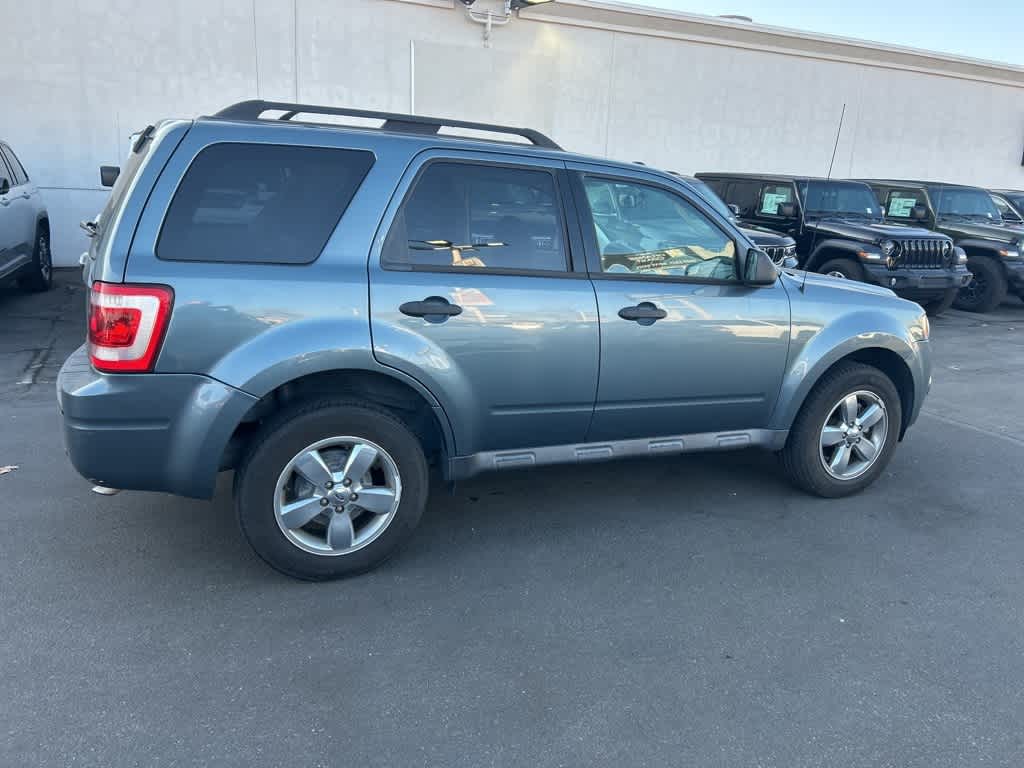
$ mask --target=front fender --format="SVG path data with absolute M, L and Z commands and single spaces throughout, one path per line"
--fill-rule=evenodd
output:
M 955 243 L 970 254 L 988 256 L 996 260 L 1001 262 L 999 250 L 1012 247 L 1011 243 L 1001 243 L 990 240 L 970 238 L 966 238 Z
M 819 266 L 834 257 L 838 251 L 839 257 L 850 257 L 859 263 L 860 259 L 858 254 L 868 247 L 866 243 L 858 243 L 840 239 L 826 239 L 815 244 L 814 249 L 805 263 L 805 268 L 812 271 L 816 270 Z
M 908 424 L 912 421 L 928 387 L 930 370 L 927 359 L 898 315 L 880 310 L 858 309 L 817 328 L 809 324 L 799 325 L 794 318 L 794 337 L 777 407 L 772 420 L 772 429 L 790 429 L 809 392 L 825 372 L 838 362 L 856 352 L 873 349 L 889 350 L 899 356 L 909 368 L 914 384 L 914 413 L 909 414 Z

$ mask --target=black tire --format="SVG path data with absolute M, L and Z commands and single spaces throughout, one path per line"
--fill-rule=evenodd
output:
M 901 401 L 895 385 L 883 372 L 871 366 L 852 362 L 845 362 L 837 365 L 823 376 L 809 394 L 792 426 L 785 446 L 781 452 L 783 467 L 794 484 L 809 493 L 828 498 L 842 497 L 859 492 L 872 483 L 883 472 L 891 457 L 898 439 L 902 421 Z M 883 446 L 873 464 L 862 475 L 845 481 L 832 476 L 824 467 L 820 452 L 822 428 L 832 409 L 843 397 L 859 390 L 869 391 L 878 396 L 885 405 L 888 418 L 888 426 Z
M 825 263 L 818 268 L 818 272 L 826 275 L 833 273 L 837 276 L 842 276 L 843 278 L 862 282 L 865 282 L 865 274 L 863 268 L 856 262 L 850 259 L 841 259 L 833 259 Z
M 995 309 L 1005 300 L 1008 289 L 1008 283 L 1001 264 L 988 257 L 978 256 L 969 258 L 967 268 L 973 275 L 970 283 L 959 291 L 953 306 L 959 309 L 972 312 L 986 313 Z
M 44 292 L 51 289 L 53 285 L 52 255 L 50 249 L 50 242 L 49 233 L 41 226 L 37 231 L 32 262 L 27 268 L 28 274 L 19 279 L 19 284 L 27 290 L 34 292 Z
M 235 507 L 241 529 L 252 548 L 269 565 L 282 573 L 302 580 L 321 581 L 355 575 L 376 567 L 394 553 L 413 531 L 421 518 L 429 490 L 428 467 L 420 442 L 407 425 L 390 412 L 373 406 L 345 400 L 324 399 L 298 404 L 271 418 L 255 438 L 235 477 Z M 361 548 L 344 555 L 318 555 L 301 549 L 285 536 L 277 522 L 273 501 L 278 479 L 286 465 L 301 451 L 319 440 L 340 435 L 348 435 L 369 440 L 387 451 L 397 466 L 401 482 L 401 494 L 397 510 L 389 525 L 374 539 Z
M 954 287 L 948 289 L 942 297 L 921 303 L 921 305 L 930 316 L 938 316 L 951 308 L 958 295 L 959 288 Z

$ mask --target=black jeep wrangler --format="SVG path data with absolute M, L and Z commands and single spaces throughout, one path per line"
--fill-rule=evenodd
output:
M 741 221 L 746 225 L 759 225 L 790 235 L 796 240 L 798 264 L 808 270 L 885 286 L 902 296 L 919 302 L 931 314 L 941 313 L 952 304 L 960 288 L 970 280 L 970 274 L 955 250 L 951 239 L 923 229 L 884 222 L 883 213 L 870 187 L 861 182 L 778 175 L 700 173 L 696 175 L 729 204 L 737 206 Z
M 739 221 L 737 206 L 728 205 L 704 182 L 697 178 L 680 174 L 676 174 L 690 185 L 703 198 L 726 218 L 733 222 L 753 244 L 768 254 L 776 265 L 781 268 L 791 269 L 798 266 L 795 240 L 791 237 L 763 227 L 744 225 Z
M 907 221 L 950 236 L 967 255 L 967 268 L 974 276 L 959 293 L 954 304 L 957 308 L 977 312 L 989 312 L 1000 305 L 1009 291 L 1024 297 L 1024 228 L 1019 224 L 1006 222 L 988 191 L 977 187 L 920 181 L 865 180 L 872 186 L 885 209 L 887 219 L 896 222 Z

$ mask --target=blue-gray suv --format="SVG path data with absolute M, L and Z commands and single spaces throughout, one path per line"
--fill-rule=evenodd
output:
M 57 383 L 67 449 L 76 470 L 100 486 L 211 497 L 220 470 L 234 469 L 235 504 L 242 530 L 259 556 L 281 571 L 303 579 L 328 579 L 368 570 L 386 558 L 417 524 L 424 508 L 432 467 L 449 482 L 489 470 L 757 446 L 777 452 L 795 485 L 826 498 L 851 494 L 875 481 L 919 412 L 930 385 L 929 323 L 921 307 L 877 286 L 779 270 L 733 223 L 678 176 L 646 167 L 569 154 L 535 130 L 325 107 L 255 101 L 233 105 L 208 118 L 164 121 L 141 132 L 97 222 L 84 271 L 90 294 L 87 343 L 66 361 Z M 359 128 L 336 124 L 357 117 Z
M 52 268 L 49 217 L 40 192 L 9 145 L 0 140 L 0 281 L 15 280 L 23 287 L 32 291 L 46 291 L 52 287 Z

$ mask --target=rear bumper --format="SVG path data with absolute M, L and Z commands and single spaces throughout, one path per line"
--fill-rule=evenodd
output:
M 63 417 L 65 448 L 75 470 L 94 483 L 115 488 L 165 492 L 201 498 L 212 497 L 222 454 L 237 424 L 258 399 L 206 376 L 191 374 L 101 374 L 91 368 L 84 345 L 67 359 L 57 379 L 57 398 Z
M 890 271 L 885 265 L 863 264 L 868 281 L 891 289 L 898 294 L 913 297 L 931 296 L 938 297 L 950 289 L 963 287 L 970 281 L 971 273 L 963 266 L 958 266 L 955 270 L 937 269 L 924 269 L 904 268 Z

